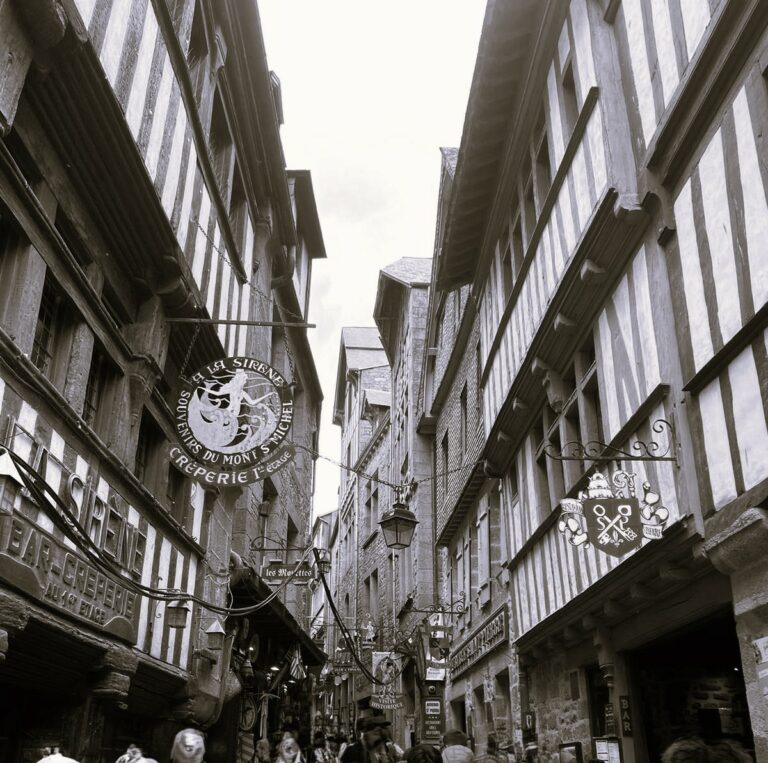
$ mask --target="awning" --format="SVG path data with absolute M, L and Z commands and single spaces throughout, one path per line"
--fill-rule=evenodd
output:
M 253 625 L 258 628 L 268 629 L 277 636 L 284 635 L 287 643 L 293 640 L 300 645 L 303 661 L 310 666 L 321 666 L 327 661 L 327 656 L 314 642 L 308 633 L 302 628 L 286 606 L 279 598 L 275 597 L 267 605 L 248 616 Z M 232 585 L 232 591 L 234 599 L 234 607 L 248 606 L 267 599 L 275 591 L 251 568 L 245 565 L 239 570 L 240 574 Z

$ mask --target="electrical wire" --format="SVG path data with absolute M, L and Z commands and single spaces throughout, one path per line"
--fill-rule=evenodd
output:
M 359 657 L 354 647 L 354 639 L 339 613 L 332 596 L 325 574 L 318 564 L 318 570 L 321 581 L 324 588 L 329 606 L 336 622 L 341 632 L 348 650 L 364 677 L 374 684 L 383 686 L 392 684 L 405 670 L 405 666 L 396 674 L 393 676 L 391 681 L 383 681 L 377 678 L 367 667 Z M 408 641 L 413 635 L 419 626 L 417 625 L 403 641 Z M 399 644 L 395 644 L 395 649 L 398 645 Z
M 241 615 L 250 614 L 266 607 L 273 601 L 295 576 L 309 555 L 311 549 L 307 549 L 290 574 L 270 595 L 253 605 L 242 607 L 226 607 L 210 602 L 193 594 L 173 589 L 159 589 L 144 585 L 125 576 L 118 565 L 105 557 L 69 508 L 37 472 L 25 461 L 10 449 L 4 448 L 11 458 L 26 489 L 37 505 L 46 513 L 57 528 L 72 541 L 80 552 L 112 580 L 137 595 L 160 601 L 190 601 L 209 611 L 222 615 Z

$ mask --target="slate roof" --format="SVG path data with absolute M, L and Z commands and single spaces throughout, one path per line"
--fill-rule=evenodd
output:
M 390 407 L 391 403 L 391 395 L 389 391 L 376 389 L 367 389 L 364 391 L 365 399 L 369 404 L 382 407 Z
M 432 258 L 404 257 L 381 269 L 381 274 L 385 275 L 405 285 L 412 286 L 428 286 L 431 280 Z
M 334 423 L 340 424 L 340 413 L 343 408 L 347 372 L 380 367 L 389 365 L 377 327 L 342 327 L 341 338 L 337 371 L 336 388 L 334 403 Z
M 343 327 L 342 332 L 341 343 L 345 357 L 346 370 L 359 370 L 388 365 L 377 327 Z

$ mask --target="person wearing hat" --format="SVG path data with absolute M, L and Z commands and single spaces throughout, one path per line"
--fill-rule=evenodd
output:
M 468 740 L 465 733 L 457 729 L 451 729 L 443 734 L 443 743 L 442 758 L 444 763 L 474 763 L 474 753 L 467 745 Z
M 357 741 L 347 746 L 340 756 L 341 763 L 377 763 L 377 753 L 383 746 L 383 739 L 378 728 L 369 729 L 370 716 L 366 718 L 358 718 L 355 726 Z
M 390 732 L 391 723 L 383 714 L 375 715 L 368 719 L 367 725 L 369 729 L 378 731 L 383 741 L 384 751 L 377 754 L 380 763 L 396 763 L 405 759 L 405 752 L 391 739 Z

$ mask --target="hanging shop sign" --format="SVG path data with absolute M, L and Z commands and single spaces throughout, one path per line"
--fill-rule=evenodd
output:
M 337 649 L 332 660 L 332 665 L 333 671 L 337 676 L 345 674 L 353 674 L 360 673 L 361 669 L 353 659 L 351 652 L 346 649 Z
M 508 615 L 506 605 L 504 605 L 495 612 L 461 645 L 454 651 L 450 658 L 449 663 L 451 674 L 454 679 L 484 657 L 495 648 L 508 641 L 509 635 Z
M 754 651 L 759 691 L 763 698 L 764 702 L 768 703 L 768 637 L 764 637 L 756 639 L 752 642 Z
M 443 704 L 441 699 L 425 699 L 423 706 L 424 723 L 422 735 L 424 739 L 433 740 L 441 739 L 443 731 Z
M 177 468 L 202 483 L 223 486 L 244 485 L 264 478 L 277 471 L 295 456 L 294 447 L 284 442 L 293 421 L 293 396 L 291 387 L 283 376 L 268 364 L 252 357 L 236 356 L 217 360 L 196 372 L 182 388 L 175 409 L 179 445 L 171 447 L 169 455 Z
M 372 673 L 378 682 L 373 687 L 373 693 L 370 699 L 370 707 L 377 709 L 398 709 L 403 707 L 401 696 L 395 692 L 395 681 L 401 670 L 401 657 L 393 652 L 372 652 Z
M 578 546 L 591 544 L 603 552 L 616 557 L 620 557 L 638 548 L 644 539 L 660 539 L 670 513 L 660 502 L 660 495 L 653 491 L 648 481 L 642 483 L 643 497 L 637 497 L 635 473 L 617 469 L 609 478 L 597 470 L 590 476 L 587 490 L 579 492 L 577 499 L 564 499 L 560 501 L 562 512 L 557 528 L 573 546 Z
M 300 585 L 307 585 L 314 577 L 313 572 L 308 562 L 303 562 L 297 566 L 297 564 L 286 563 L 279 560 L 273 560 L 265 563 L 262 567 L 261 574 L 262 579 L 270 585 L 279 585 L 287 581 Z

